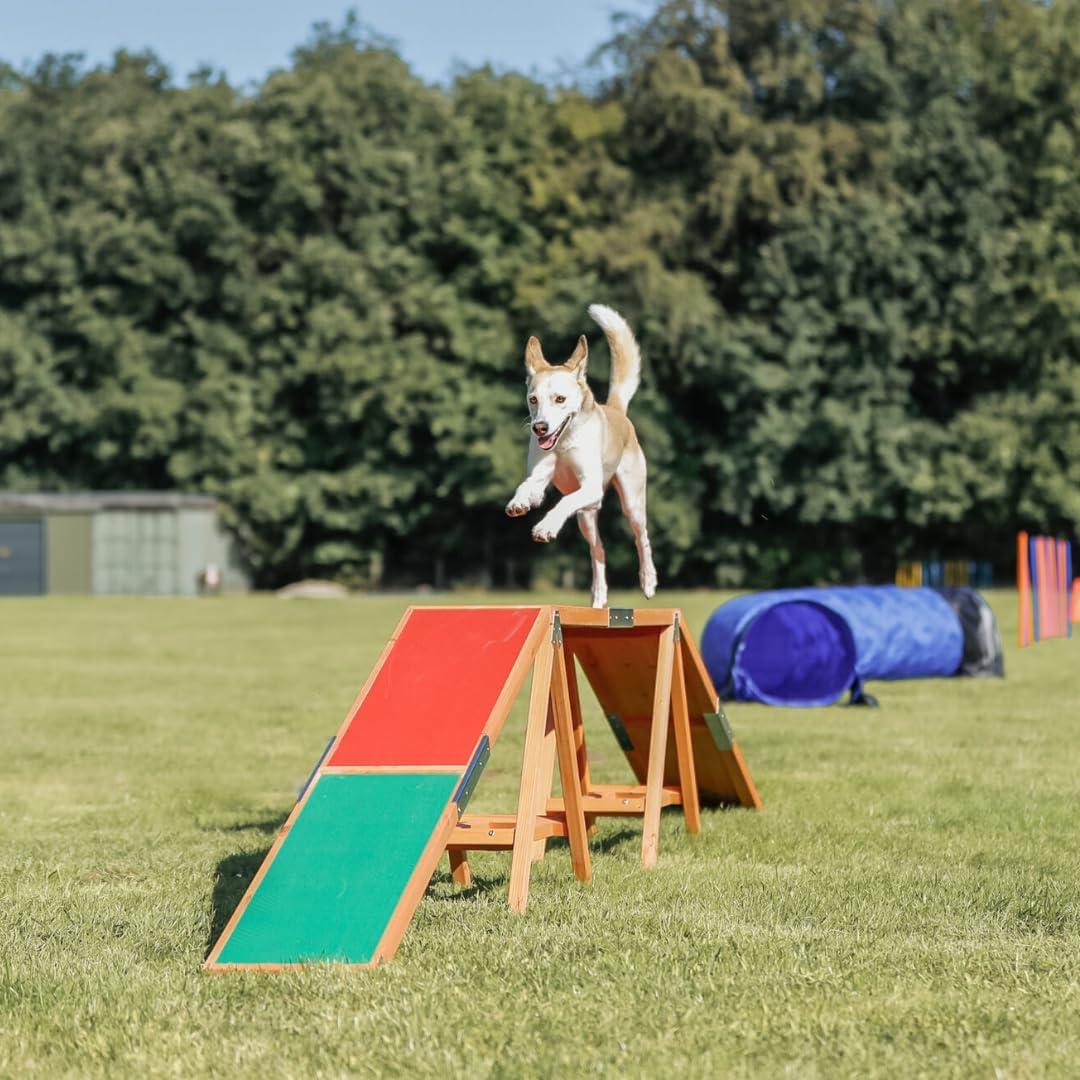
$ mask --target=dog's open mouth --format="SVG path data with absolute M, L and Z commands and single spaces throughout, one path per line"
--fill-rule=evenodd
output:
M 571 419 L 573 414 L 567 416 L 555 431 L 541 438 L 538 435 L 538 444 L 541 449 L 546 451 L 553 449 L 559 438 Z

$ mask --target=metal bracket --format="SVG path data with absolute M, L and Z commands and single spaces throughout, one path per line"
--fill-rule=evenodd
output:
M 322 753 L 303 784 L 297 792 L 296 800 L 298 803 L 307 790 L 329 753 L 336 740 L 336 736 L 331 736 L 328 741 Z
M 462 778 L 452 800 L 457 804 L 459 819 L 463 813 L 473 793 L 481 775 L 490 757 L 490 740 L 485 734 L 481 739 L 479 744 L 465 773 Z
M 617 608 L 613 607 L 609 609 L 609 619 L 608 624 L 609 628 L 623 628 L 627 627 L 632 628 L 634 625 L 634 610 L 631 608 Z
M 552 643 L 556 646 L 562 646 L 563 642 L 563 633 L 559 611 L 553 612 L 552 631 Z
M 679 642 L 681 638 L 680 622 L 678 613 L 675 613 L 673 621 L 673 639 L 675 643 Z
M 731 751 L 734 747 L 734 733 L 723 709 L 719 708 L 717 712 L 704 714 L 704 718 L 716 747 L 722 751 Z
M 634 750 L 634 745 L 629 735 L 618 714 L 612 713 L 608 713 L 606 717 L 616 738 L 617 743 L 624 752 L 630 752 Z

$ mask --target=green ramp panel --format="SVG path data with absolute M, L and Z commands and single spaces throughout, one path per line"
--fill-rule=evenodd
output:
M 460 773 L 321 774 L 213 965 L 219 967 L 234 965 L 288 964 L 327 961 L 369 965 L 417 864 L 456 788 Z

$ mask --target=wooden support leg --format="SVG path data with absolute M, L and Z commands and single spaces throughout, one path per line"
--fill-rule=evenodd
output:
M 540 775 L 549 716 L 549 706 L 554 649 L 550 640 L 544 643 L 539 650 L 534 665 L 516 819 L 509 889 L 509 907 L 518 912 L 524 912 L 527 905 L 535 832 L 535 820 L 538 813 L 541 790 Z
M 566 678 L 571 713 L 578 774 L 581 780 L 581 791 L 588 792 L 590 779 L 585 736 L 576 670 L 576 662 L 573 653 L 567 648 L 565 655 Z
M 553 717 L 550 712 L 551 706 L 549 702 L 549 716 L 545 733 L 543 753 L 540 768 L 540 806 L 543 807 L 551 796 L 553 785 L 556 754 L 556 734 Z M 541 837 L 534 841 L 532 857 L 534 863 L 542 860 L 546 854 L 547 838 Z
M 693 752 L 682 649 L 675 642 L 671 694 L 671 712 L 674 730 L 682 804 L 687 832 L 691 834 L 700 833 L 701 827 L 700 804 Z
M 659 643 L 656 681 L 654 692 L 646 786 L 642 843 L 642 865 L 646 868 L 654 867 L 657 859 L 663 779 L 670 709 L 674 651 L 674 624 L 661 631 Z
M 583 797 L 577 750 L 575 743 L 571 702 L 568 685 L 566 649 L 560 644 L 555 648 L 552 697 L 563 796 L 572 864 L 576 878 L 581 881 L 591 881 L 591 861 L 588 846 L 587 827 L 583 810 Z
M 452 879 L 457 886 L 468 886 L 472 881 L 467 851 L 458 849 L 452 849 L 448 852 Z

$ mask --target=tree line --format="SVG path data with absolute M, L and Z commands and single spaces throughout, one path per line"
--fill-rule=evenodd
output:
M 669 0 L 645 18 L 616 20 L 611 40 L 577 85 L 557 87 L 489 68 L 461 72 L 447 88 L 421 82 L 387 44 L 356 23 L 318 27 L 285 68 L 245 91 L 208 69 L 178 84 L 155 56 L 120 53 L 105 67 L 51 54 L 29 68 L 0 67 L 0 487 L 19 490 L 182 489 L 219 495 L 242 554 L 262 586 L 314 575 L 360 584 L 522 584 L 588 568 L 585 546 L 575 534 L 539 550 L 502 509 L 522 474 L 526 439 L 522 347 L 533 332 L 556 360 L 586 331 L 594 346 L 590 373 L 603 400 L 607 352 L 584 310 L 594 300 L 617 306 L 637 330 L 645 359 L 644 382 L 631 411 L 650 462 L 650 529 L 663 584 L 754 585 L 889 578 L 898 557 L 991 558 L 1005 573 L 1016 528 L 1071 534 L 1080 516 L 1080 0 Z M 632 543 L 613 506 L 604 506 L 613 583 L 634 581 Z

